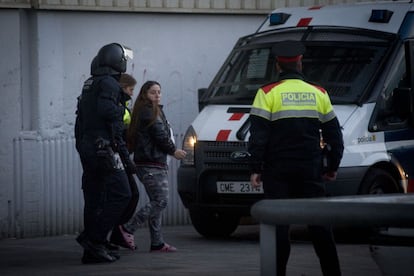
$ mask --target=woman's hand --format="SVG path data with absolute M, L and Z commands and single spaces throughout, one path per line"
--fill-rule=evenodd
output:
M 250 182 L 252 187 L 254 188 L 258 188 L 262 185 L 261 180 L 261 174 L 256 173 L 252 173 L 250 177 Z
M 174 152 L 174 157 L 179 160 L 183 159 L 187 154 L 184 150 L 178 149 Z
M 337 174 L 337 172 L 335 171 L 331 171 L 327 172 L 322 175 L 322 179 L 325 181 L 332 181 L 336 180 Z

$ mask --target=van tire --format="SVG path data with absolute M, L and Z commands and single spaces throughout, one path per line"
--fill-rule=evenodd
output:
M 384 170 L 376 168 L 371 168 L 367 173 L 360 187 L 359 194 L 367 194 L 365 195 L 374 194 L 379 194 L 398 193 L 398 185 L 396 181 L 391 174 Z
M 189 210 L 191 220 L 194 227 L 198 233 L 207 238 L 227 238 L 235 231 L 239 224 L 240 217 L 235 215 L 230 214 L 226 214 L 219 212 L 214 212 L 207 210 L 191 209 Z
M 377 195 L 390 193 L 394 193 L 398 192 L 398 188 L 396 180 L 392 177 L 390 173 L 382 169 L 376 168 L 369 169 L 360 186 L 359 194 L 364 195 Z M 354 226 L 350 226 L 346 227 L 334 227 L 335 236 L 336 240 L 343 242 L 367 242 L 372 237 L 376 236 L 385 227 L 376 227 Z

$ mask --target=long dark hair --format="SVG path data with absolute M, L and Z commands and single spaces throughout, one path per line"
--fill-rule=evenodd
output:
M 152 125 L 156 120 L 160 113 L 160 109 L 158 105 L 153 103 L 149 100 L 147 95 L 149 90 L 153 85 L 157 85 L 161 87 L 161 85 L 156 81 L 146 81 L 142 86 L 134 104 L 131 116 L 131 122 L 128 129 L 127 134 L 127 143 L 129 151 L 132 152 L 135 147 L 136 134 L 140 125 L 140 114 L 142 110 L 145 106 L 152 106 L 152 117 L 150 123 L 146 127 Z

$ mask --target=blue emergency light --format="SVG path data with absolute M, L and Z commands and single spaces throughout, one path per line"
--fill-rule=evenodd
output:
M 393 14 L 393 11 L 387 10 L 372 10 L 371 16 L 370 17 L 369 22 L 384 23 L 388 23 L 390 20 Z
M 279 25 L 283 24 L 287 21 L 290 16 L 290 14 L 282 13 L 272 13 L 270 16 L 269 20 L 270 24 L 268 25 L 272 26 L 275 25 Z

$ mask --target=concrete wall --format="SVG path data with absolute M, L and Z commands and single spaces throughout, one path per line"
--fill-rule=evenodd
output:
M 4 12 L 0 10 L 0 45 L 1 60 L 0 67 L 0 100 L 2 108 L 0 108 L 0 190 L 0 235 L 4 235 L 7 230 L 8 221 L 7 220 L 10 216 L 9 210 L 12 203 L 13 191 L 13 138 L 17 136 L 22 127 L 22 74 L 20 44 L 21 39 L 20 28 L 20 19 L 19 12 L 15 11 L 6 11 Z

